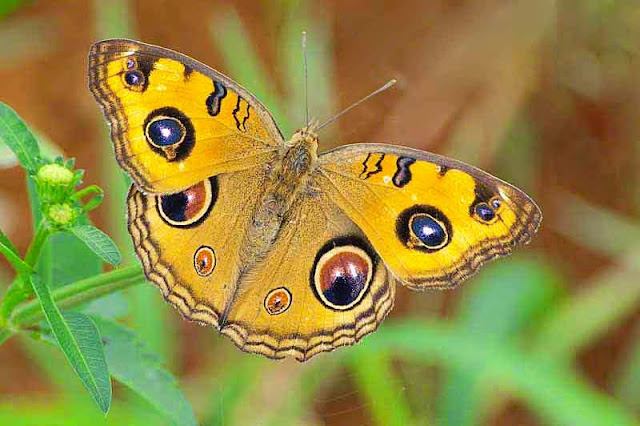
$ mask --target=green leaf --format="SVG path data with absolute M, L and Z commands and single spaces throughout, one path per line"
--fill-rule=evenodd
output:
M 188 401 L 180 389 L 175 379 L 171 374 L 161 367 L 158 357 L 145 346 L 132 331 L 116 323 L 98 317 L 94 317 L 105 342 L 105 352 L 111 373 L 114 378 L 127 386 L 145 399 L 161 413 L 176 424 L 187 425 L 197 425 L 193 410 Z
M 0 231 L 0 253 L 3 254 L 12 265 L 16 271 L 21 272 L 29 272 L 31 269 L 21 258 L 14 245 L 2 231 Z
M 103 266 L 102 260 L 82 241 L 72 234 L 60 232 L 50 236 L 44 247 L 37 266 L 38 273 L 51 288 L 55 288 L 96 275 L 102 272 Z M 83 259 L 79 263 L 78 259 Z
M 112 393 L 110 380 L 103 347 L 98 331 L 94 323 L 85 315 L 70 311 L 63 316 L 54 301 L 48 287 L 38 276 L 32 275 L 31 280 L 34 290 L 39 300 L 46 319 L 61 349 L 74 370 L 101 410 L 105 413 L 109 411 Z
M 430 363 L 466 371 L 482 371 L 487 382 L 492 384 L 492 389 L 499 389 L 521 399 L 540 415 L 547 424 L 595 426 L 606 425 L 629 426 L 637 424 L 633 414 L 627 411 L 611 397 L 599 392 L 562 364 L 541 363 L 537 357 L 516 349 L 511 345 L 487 340 L 483 337 L 466 331 L 461 331 L 442 322 L 428 322 L 417 320 L 406 320 L 401 323 L 384 326 L 360 345 L 367 345 L 369 350 L 393 353 L 413 362 Z
M 81 308 L 82 312 L 87 315 L 96 316 L 112 319 L 122 318 L 128 315 L 130 310 L 129 305 L 129 299 L 124 295 L 122 291 L 116 293 L 112 293 L 97 299 L 93 300 L 86 304 Z
M 0 244 L 2 244 L 16 255 L 19 256 L 19 254 L 16 248 L 9 238 L 0 230 Z
M 17 114 L 14 110 L 4 103 L 0 102 L 0 138 L 14 153 L 17 157 L 22 167 L 30 173 L 35 173 L 37 170 L 37 162 L 40 152 L 36 139 L 27 127 L 23 120 Z
M 114 242 L 103 232 L 97 228 L 91 225 L 77 225 L 71 228 L 71 232 L 84 242 L 98 256 L 105 261 L 113 265 L 118 265 L 122 259 L 120 253 Z

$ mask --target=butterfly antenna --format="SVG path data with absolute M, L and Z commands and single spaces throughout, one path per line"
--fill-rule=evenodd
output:
M 361 99 L 351 105 L 329 119 L 318 127 L 317 127 L 316 131 L 320 130 L 329 124 L 333 122 L 346 113 L 357 106 L 374 96 L 388 89 L 394 85 L 398 81 L 395 79 L 391 79 L 386 83 L 382 86 Z
M 306 126 L 308 127 L 310 123 L 310 117 L 308 103 L 308 75 L 307 52 L 307 35 L 306 31 L 302 31 L 302 43 L 304 74 L 304 100 L 305 108 Z

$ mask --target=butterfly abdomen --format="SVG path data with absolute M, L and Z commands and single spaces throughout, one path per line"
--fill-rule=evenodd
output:
M 266 255 L 274 243 L 292 205 L 297 198 L 306 188 L 310 174 L 314 167 L 317 160 L 317 137 L 313 134 L 307 134 L 304 130 L 296 133 L 283 152 L 272 169 L 260 201 L 257 205 L 249 223 L 249 229 L 245 237 L 244 250 L 242 254 L 246 269 Z

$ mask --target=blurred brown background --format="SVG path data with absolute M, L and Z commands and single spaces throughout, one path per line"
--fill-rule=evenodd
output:
M 544 254 L 566 276 L 567 293 L 579 292 L 585 281 L 611 266 L 615 259 L 596 249 L 601 238 L 610 242 L 614 228 L 577 223 L 576 216 L 565 216 L 568 200 L 588 203 L 638 226 L 640 217 L 640 55 L 640 3 L 636 1 L 548 0 L 457 0 L 405 1 L 314 1 L 305 6 L 308 13 L 323 21 L 330 42 L 321 48 L 333 59 L 330 93 L 334 113 L 394 76 L 399 84 L 340 119 L 330 135 L 321 135 L 321 150 L 341 142 L 379 141 L 411 146 L 453 156 L 490 171 L 527 190 L 541 206 L 546 219 L 531 249 Z M 77 158 L 77 166 L 88 171 L 84 181 L 105 187 L 109 204 L 110 184 L 102 170 L 113 165 L 104 146 L 105 123 L 87 88 L 86 68 L 88 48 L 105 33 L 96 22 L 97 1 L 34 1 L 6 17 L 0 25 L 0 100 L 12 106 L 37 131 L 45 135 L 68 156 Z M 274 93 L 291 101 L 278 56 L 283 18 L 294 1 L 131 1 L 132 13 L 128 18 L 137 38 L 185 53 L 234 77 L 211 34 L 215 15 L 234 7 L 272 81 Z M 617 365 L 634 341 L 640 310 L 633 312 L 579 353 L 578 365 L 589 381 L 607 393 Z M 24 253 L 31 237 L 28 202 L 22 171 L 17 167 L 0 169 L 0 227 Z M 48 389 L 18 343 L 12 341 L 0 350 L 3 380 L 0 384 L 0 394 L 41 394 Z M 207 338 L 211 332 L 182 322 L 177 314 L 170 314 L 181 344 L 177 363 L 180 374 L 197 374 L 203 363 L 216 362 L 216 356 L 196 350 L 199 339 Z M 490 419 L 493 424 L 538 424 L 538 419 L 522 405 L 513 403 Z M 433 306 L 445 318 L 467 287 L 443 295 L 443 304 L 421 301 L 423 310 Z M 416 312 L 414 297 L 430 297 L 400 290 L 394 317 Z M 92 217 L 101 228 L 110 229 L 118 210 L 102 207 Z M 355 410 L 350 421 L 368 423 L 366 410 Z M 580 227 L 579 238 L 569 238 L 564 228 Z M 343 403 L 347 408 L 358 405 L 357 398 L 347 396 Z M 319 54 L 310 31 L 310 56 Z M 343 416 L 326 424 L 349 424 Z M 310 69 L 310 86 L 319 77 Z M 8 274 L 8 265 L 2 260 L 0 265 Z M 225 343 L 225 352 L 235 350 Z M 250 87 L 253 82 L 238 81 Z

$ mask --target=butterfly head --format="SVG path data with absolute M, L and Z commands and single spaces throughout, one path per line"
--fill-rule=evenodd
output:
M 319 140 L 317 135 L 318 121 L 312 121 L 311 123 L 294 133 L 290 140 L 285 144 L 289 148 L 299 147 L 307 151 L 315 158 L 317 158 L 317 149 Z

